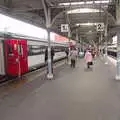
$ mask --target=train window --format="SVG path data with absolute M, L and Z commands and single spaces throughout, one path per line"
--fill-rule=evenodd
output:
M 18 45 L 18 53 L 19 55 L 23 55 L 23 50 L 22 45 Z
M 13 48 L 11 44 L 8 44 L 8 55 L 12 56 L 13 54 Z
M 38 55 L 46 53 L 45 52 L 46 47 L 45 46 L 35 45 L 29 45 L 28 48 L 29 52 L 28 50 L 28 55 L 31 56 Z
M 28 45 L 28 55 L 31 56 L 32 54 L 32 45 Z

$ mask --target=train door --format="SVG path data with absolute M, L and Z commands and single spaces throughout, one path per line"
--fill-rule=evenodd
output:
M 7 74 L 13 76 L 17 76 L 21 75 L 26 72 L 27 72 L 28 68 L 27 62 L 27 51 L 25 50 L 25 46 L 27 50 L 27 42 L 26 40 L 22 40 L 22 43 L 21 40 L 5 40 L 5 44 L 6 56 L 6 65 L 7 71 L 6 69 Z M 24 53 L 25 51 L 26 53 Z M 25 56 L 26 54 L 26 58 Z M 24 61 L 26 62 L 23 62 Z
M 21 72 L 23 74 L 27 72 L 28 72 L 28 54 L 27 45 L 27 41 L 25 40 L 20 40 L 19 42 L 18 49 L 20 62 Z

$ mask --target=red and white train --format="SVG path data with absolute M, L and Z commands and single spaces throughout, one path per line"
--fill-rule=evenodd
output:
M 45 48 L 46 50 L 48 43 L 47 44 L 47 39 L 48 33 L 47 35 L 47 30 L 30 24 L 28 23 L 26 23 L 2 14 L 0 14 L 0 21 L 1 19 L 0 26 L 0 77 L 3 76 L 16 76 L 21 75 L 28 72 L 32 69 L 34 69 L 38 68 L 43 65 L 45 65 L 45 59 L 44 61 L 45 55 Z M 51 42 L 51 46 L 54 46 L 55 55 L 54 57 L 54 61 L 61 59 L 66 57 L 65 48 L 68 47 L 68 43 L 71 42 L 74 44 L 75 44 L 75 42 L 71 40 L 70 42 L 68 39 L 68 38 L 58 35 L 55 33 L 51 32 L 50 37 Z
M 40 67 L 41 65 L 45 64 L 44 57 L 45 59 L 45 50 L 47 47 L 47 40 L 33 38 L 25 37 L 20 36 L 11 34 L 12 35 L 5 35 L 1 34 L 0 37 L 0 76 L 4 76 L 8 75 L 9 76 L 16 76 L 24 74 L 30 71 L 31 69 L 35 69 Z M 66 57 L 65 49 L 68 47 L 68 43 L 60 44 L 62 43 L 52 42 L 51 41 L 51 46 L 54 46 L 55 56 L 54 55 L 54 60 L 58 60 Z

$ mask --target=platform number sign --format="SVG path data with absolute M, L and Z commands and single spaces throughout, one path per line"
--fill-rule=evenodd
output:
M 68 32 L 69 30 L 69 25 L 67 24 L 61 24 L 61 32 Z
M 97 26 L 97 31 L 104 31 L 104 23 L 98 23 Z

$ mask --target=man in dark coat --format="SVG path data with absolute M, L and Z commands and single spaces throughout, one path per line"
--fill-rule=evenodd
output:
M 65 50 L 67 61 L 68 62 L 69 50 L 67 47 Z

